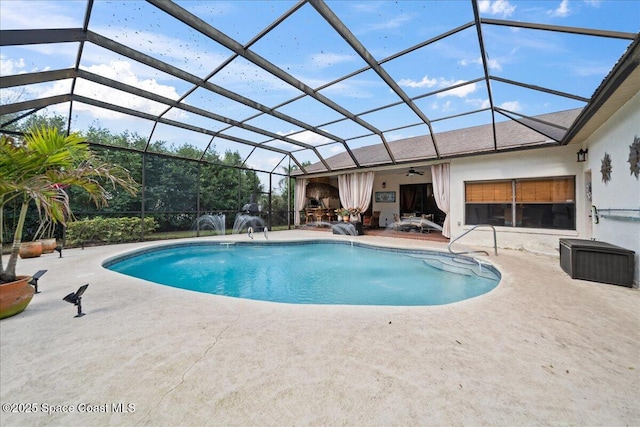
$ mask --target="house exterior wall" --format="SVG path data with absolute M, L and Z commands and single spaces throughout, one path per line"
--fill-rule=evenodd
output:
M 451 204 L 451 237 L 457 237 L 472 227 L 464 224 L 465 206 L 465 182 L 472 181 L 550 177 L 555 176 L 576 176 L 576 230 L 558 230 L 504 227 L 496 226 L 498 247 L 520 249 L 527 246 L 534 248 L 538 246 L 546 248 L 558 247 L 560 238 L 578 238 L 583 231 L 582 210 L 585 200 L 582 165 L 577 162 L 576 151 L 580 148 L 575 145 L 479 156 L 451 160 L 450 190 Z M 493 246 L 493 234 L 490 228 L 479 228 L 461 239 L 459 243 L 491 247 Z
M 584 173 L 591 173 L 592 181 L 592 199 L 591 204 L 597 208 L 599 213 L 599 221 L 596 225 L 594 218 L 592 225 L 592 237 L 596 240 L 610 243 L 635 251 L 634 287 L 638 287 L 640 272 L 640 180 L 631 174 L 629 161 L 630 147 L 636 136 L 640 138 L 640 91 L 583 143 L 583 148 L 588 149 L 588 158 L 584 164 Z M 601 168 L 605 153 L 610 154 L 612 167 L 611 180 L 605 184 L 602 179 Z M 621 209 L 633 211 L 607 211 L 610 209 Z M 634 220 L 619 218 L 631 216 Z
M 573 175 L 576 179 L 576 230 L 552 230 L 496 227 L 498 246 L 504 248 L 515 248 L 558 247 L 560 238 L 596 239 L 635 251 L 634 286 L 638 287 L 640 262 L 640 181 L 630 174 L 629 147 L 633 142 L 635 136 L 640 136 L 640 94 L 636 94 L 585 142 L 582 147 L 589 150 L 586 162 L 578 163 L 576 153 L 582 146 L 573 144 L 568 146 L 548 148 L 536 150 L 470 157 L 451 160 L 451 236 L 458 236 L 472 226 L 464 226 L 464 185 L 466 181 L 543 177 Z M 460 239 L 459 243 L 491 247 L 493 243 L 491 229 L 483 231 L 479 229 Z M 601 167 L 605 152 L 610 155 L 612 162 L 611 181 L 606 185 L 602 180 Z M 635 216 L 635 220 L 624 220 L 606 216 L 617 213 L 608 209 L 625 209 L 632 210 L 620 215 Z M 590 175 L 592 186 L 592 201 L 586 197 L 586 181 Z M 600 214 L 598 224 L 592 214 L 592 205 L 597 207 Z

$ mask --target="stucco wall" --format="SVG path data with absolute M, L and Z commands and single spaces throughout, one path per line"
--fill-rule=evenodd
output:
M 592 238 L 614 244 L 635 251 L 635 270 L 634 279 L 636 288 L 639 282 L 640 260 L 640 220 L 624 220 L 608 217 L 608 215 L 633 216 L 640 219 L 640 180 L 630 173 L 629 154 L 629 148 L 636 136 L 640 137 L 640 93 L 638 93 L 601 127 L 583 144 L 583 148 L 588 148 L 588 158 L 584 165 L 584 172 L 591 172 L 592 182 L 592 204 L 597 207 L 600 214 L 599 223 L 592 222 Z M 610 155 L 612 167 L 611 180 L 606 184 L 602 181 L 601 166 L 606 152 Z M 607 211 L 611 209 L 625 209 L 636 210 L 627 212 Z
M 515 248 L 557 247 L 560 238 L 567 237 L 604 241 L 635 251 L 635 264 L 634 285 L 638 287 L 640 264 L 640 221 L 606 218 L 607 214 L 617 214 L 612 209 L 626 209 L 633 210 L 620 215 L 639 217 L 640 213 L 640 181 L 630 174 L 629 149 L 636 135 L 640 137 L 640 94 L 637 94 L 589 138 L 582 147 L 589 150 L 586 163 L 578 163 L 576 153 L 581 147 L 575 144 L 567 146 L 520 152 L 506 153 L 451 160 L 451 236 L 458 236 L 471 227 L 464 225 L 464 181 L 572 175 L 576 177 L 576 231 L 525 229 L 498 227 L 498 247 Z M 477 230 L 464 237 L 459 242 L 484 246 L 493 245 L 491 232 Z M 605 151 L 612 159 L 611 181 L 607 184 L 602 181 L 601 166 Z M 586 177 L 591 177 L 592 187 L 592 200 L 587 199 L 585 189 Z M 591 205 L 595 205 L 600 213 L 599 224 L 591 215 Z

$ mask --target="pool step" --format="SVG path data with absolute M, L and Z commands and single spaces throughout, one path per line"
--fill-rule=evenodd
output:
M 418 257 L 428 266 L 452 273 L 470 276 L 477 276 L 492 280 L 498 280 L 500 279 L 499 275 L 487 267 L 487 263 L 480 261 L 472 260 L 459 257 L 455 258 L 436 256 L 423 255 Z

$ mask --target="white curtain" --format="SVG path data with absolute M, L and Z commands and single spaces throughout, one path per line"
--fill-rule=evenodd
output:
M 295 183 L 294 198 L 294 209 L 295 207 L 294 223 L 295 227 L 300 225 L 300 212 L 304 209 L 306 201 L 306 191 L 307 179 L 296 179 Z
M 341 175 L 338 176 L 338 187 L 340 200 L 342 207 L 349 209 L 357 208 L 362 212 L 366 211 L 370 205 L 373 187 L 374 176 L 374 172 L 365 172 L 363 173 L 357 173 Z
M 438 208 L 446 214 L 445 217 L 442 234 L 445 238 L 450 238 L 450 218 L 449 214 L 450 208 L 450 163 L 444 163 L 442 164 L 434 165 L 431 167 L 434 195 Z

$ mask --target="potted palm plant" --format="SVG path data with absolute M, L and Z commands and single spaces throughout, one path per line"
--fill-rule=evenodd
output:
M 350 213 L 346 208 L 340 208 L 335 210 L 338 216 L 338 219 L 347 222 L 349 221 L 349 217 Z
M 77 186 L 84 190 L 91 198 L 98 208 L 107 205 L 108 190 L 101 183 L 108 183 L 113 186 L 120 186 L 133 195 L 137 190 L 137 185 L 126 170 L 120 167 L 103 163 L 91 152 L 89 146 L 79 134 L 66 135 L 55 128 L 42 127 L 32 130 L 19 139 L 4 135 L 0 136 L 0 222 L 0 248 L 3 243 L 4 207 L 10 202 L 18 202 L 20 207 L 10 254 L 6 266 L 0 256 L 0 319 L 16 314 L 25 309 L 33 295 L 33 289 L 28 283 L 31 277 L 23 275 L 16 275 L 16 265 L 20 248 L 25 220 L 29 205 L 33 200 L 43 219 L 53 222 L 65 224 L 72 216 L 67 195 L 61 189 L 67 186 Z

